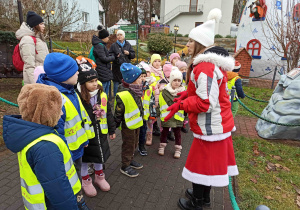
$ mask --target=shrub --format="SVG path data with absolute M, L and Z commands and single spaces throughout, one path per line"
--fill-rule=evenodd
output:
M 0 43 L 7 43 L 15 45 L 19 43 L 19 39 L 18 41 L 17 39 L 14 32 L 0 31 Z
M 219 34 L 217 34 L 216 33 L 215 38 L 223 38 L 223 36 Z
M 181 34 L 177 34 L 177 37 L 183 37 L 183 35 Z
M 169 34 L 166 35 L 168 36 L 174 36 L 174 34 L 173 33 L 169 33 Z
M 224 38 L 234 38 L 230 35 L 228 35 Z
M 190 34 L 185 34 L 184 37 L 188 37 L 189 35 Z
M 158 35 L 151 36 L 148 40 L 148 49 L 153 52 L 161 54 L 161 53 L 165 54 L 171 51 L 173 46 L 172 43 L 172 41 L 168 39 L 165 35 L 157 34 Z

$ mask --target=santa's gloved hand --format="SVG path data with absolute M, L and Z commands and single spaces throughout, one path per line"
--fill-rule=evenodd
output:
M 176 102 L 183 100 L 185 100 L 188 96 L 188 95 L 187 91 L 184 91 L 176 94 L 179 96 L 181 97 L 179 97 L 174 99 L 173 101 Z
M 168 106 L 167 111 L 171 111 L 170 112 L 164 119 L 165 123 L 166 122 L 172 118 L 175 114 L 175 113 L 179 111 L 180 109 L 181 100 L 178 101 L 169 107 Z

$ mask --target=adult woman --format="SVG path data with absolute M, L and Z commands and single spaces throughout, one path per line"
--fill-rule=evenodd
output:
M 36 82 L 34 79 L 34 71 L 37 66 L 43 66 L 44 60 L 47 54 L 49 53 L 47 45 L 44 38 L 43 34 L 45 27 L 44 22 L 41 16 L 30 10 L 27 14 L 27 21 L 22 23 L 21 28 L 16 31 L 16 36 L 20 41 L 19 47 L 21 56 L 24 63 L 23 72 L 23 76 L 24 84 L 31 84 Z
M 116 36 L 117 34 L 117 41 L 111 45 L 109 52 L 112 54 L 114 54 L 116 58 L 113 63 L 112 68 L 113 75 L 114 91 L 114 95 L 116 95 L 118 88 L 119 83 L 121 83 L 123 78 L 121 73 L 120 71 L 120 67 L 122 63 L 130 63 L 130 60 L 135 58 L 135 52 L 129 42 L 125 40 L 125 32 L 122 30 L 118 30 Z
M 189 37 L 189 41 L 187 45 L 189 54 L 192 56 L 192 64 L 188 70 L 187 75 L 188 88 L 186 92 L 180 93 L 180 98 L 176 100 L 177 104 L 172 105 L 168 110 L 171 112 L 169 117 L 180 109 L 188 113 L 191 128 L 194 138 L 187 160 L 186 164 L 183 170 L 182 176 L 193 184 L 193 189 L 187 189 L 186 194 L 189 198 L 189 200 L 181 198 L 178 203 L 181 209 L 202 209 L 202 206 L 210 206 L 210 192 L 211 186 L 223 187 L 228 185 L 229 180 L 228 176 L 233 176 L 238 174 L 232 143 L 231 132 L 235 128 L 231 110 L 231 106 L 227 92 L 226 87 L 227 82 L 226 71 L 231 71 L 234 67 L 234 60 L 224 48 L 213 46 L 214 38 L 215 22 L 221 18 L 221 11 L 218 9 L 213 9 L 209 14 L 207 22 L 191 30 Z

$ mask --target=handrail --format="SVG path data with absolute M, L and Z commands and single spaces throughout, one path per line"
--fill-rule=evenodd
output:
M 163 21 L 161 21 L 165 24 L 166 22 L 170 20 L 174 17 L 183 12 L 198 12 L 202 11 L 203 13 L 203 5 L 197 5 L 197 10 L 193 11 L 190 11 L 190 5 L 180 5 L 178 6 L 172 10 L 163 17 L 162 16 Z M 193 7 L 192 5 L 191 7 Z

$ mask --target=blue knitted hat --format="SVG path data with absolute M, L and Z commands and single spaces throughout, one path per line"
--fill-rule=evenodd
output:
M 44 61 L 44 70 L 48 77 L 58 82 L 63 82 L 67 80 L 73 76 L 78 70 L 78 66 L 75 60 L 69 56 L 61 53 L 49 53 L 46 57 Z
M 126 83 L 132 83 L 141 75 L 142 71 L 141 69 L 136 66 L 131 64 L 132 63 L 123 63 L 120 68 L 120 70 L 122 74 L 123 78 Z

